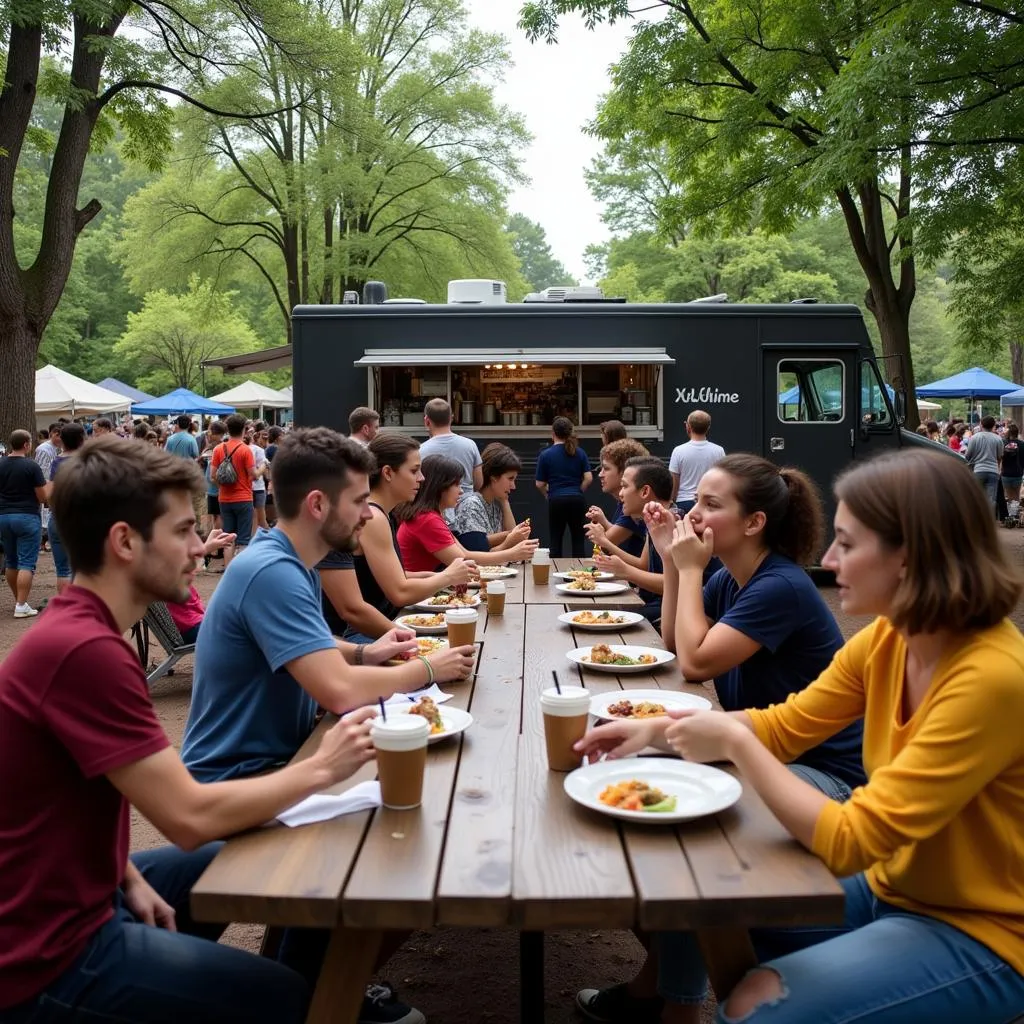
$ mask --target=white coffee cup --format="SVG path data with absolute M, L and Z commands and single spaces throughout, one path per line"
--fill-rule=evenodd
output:
M 491 581 L 487 583 L 486 597 L 488 613 L 494 615 L 498 615 L 503 614 L 504 610 L 506 594 L 506 584 L 502 581 Z
M 550 549 L 544 548 L 537 548 L 534 552 L 531 561 L 535 564 L 550 564 L 551 562 Z
M 574 746 L 585 734 L 589 719 L 590 692 L 581 687 L 562 687 L 560 692 L 554 688 L 543 690 L 540 702 L 544 726 L 547 757 L 550 770 L 558 771 L 572 771 L 582 763 L 582 756 L 574 750 Z
M 487 581 L 487 594 L 506 595 L 506 585 L 502 580 Z
M 560 717 L 571 717 L 581 714 L 589 714 L 591 695 L 589 691 L 583 687 L 561 686 L 561 693 L 554 687 L 543 690 L 541 697 L 541 707 L 545 714 Z

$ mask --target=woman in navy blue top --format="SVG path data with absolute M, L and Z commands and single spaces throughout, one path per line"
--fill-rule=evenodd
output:
M 549 544 L 551 557 L 561 557 L 564 531 L 569 528 L 573 557 L 580 558 L 584 556 L 584 532 L 586 505 L 583 494 L 590 485 L 593 478 L 588 457 L 578 445 L 572 422 L 567 417 L 555 417 L 552 426 L 552 445 L 539 454 L 536 472 L 536 486 L 548 500 Z
M 720 460 L 699 482 L 695 507 L 680 521 L 654 503 L 644 509 L 650 539 L 663 557 L 665 582 L 662 603 L 662 632 L 667 647 L 676 652 L 682 673 L 689 681 L 712 680 L 724 711 L 768 707 L 807 687 L 830 663 L 844 640 L 828 607 L 803 567 L 820 554 L 825 533 L 821 501 L 812 481 L 798 470 L 778 467 L 757 455 L 735 454 Z M 577 1006 L 590 1020 L 661 1020 L 665 1002 L 669 1002 L 671 1019 L 697 1019 L 706 991 L 706 976 L 693 933 L 662 933 L 656 936 L 642 970 L 631 982 L 602 989 L 584 989 L 577 994 Z M 845 800 L 854 788 L 866 782 L 862 761 L 863 723 L 859 721 L 804 754 L 789 769 L 833 799 Z M 617 756 L 630 752 L 634 734 L 646 727 L 643 722 L 620 722 L 605 728 L 619 731 Z M 714 553 L 724 565 L 704 585 L 701 575 Z

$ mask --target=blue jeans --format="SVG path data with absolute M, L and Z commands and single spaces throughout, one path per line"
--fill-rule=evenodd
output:
M 131 858 L 153 888 L 176 909 L 178 933 L 140 924 L 118 898 L 113 918 L 95 934 L 78 960 L 41 994 L 13 1008 L 0 1011 L 0 1024 L 176 1024 L 302 1024 L 307 1007 L 310 989 L 299 974 L 275 962 L 216 942 L 224 925 L 201 925 L 191 920 L 188 908 L 189 891 L 222 844 L 212 843 L 188 854 L 172 846 L 135 855 Z
M 72 572 L 69 557 L 60 536 L 55 517 L 51 515 L 48 526 L 48 537 L 52 551 L 56 576 L 59 580 L 71 580 Z
M 240 548 L 246 547 L 249 543 L 251 538 L 254 518 L 254 507 L 252 501 L 246 502 L 220 502 L 221 525 L 224 532 L 236 534 L 235 547 Z
M 40 516 L 27 513 L 0 513 L 0 542 L 4 550 L 7 570 L 35 571 L 41 542 L 42 527 Z
M 998 493 L 998 489 L 1000 478 L 998 473 L 975 471 L 975 478 L 983 488 L 994 514 Z

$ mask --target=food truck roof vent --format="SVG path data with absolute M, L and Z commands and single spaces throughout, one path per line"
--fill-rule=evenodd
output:
M 419 298 L 389 298 L 384 300 L 383 304 L 406 304 L 425 305 L 427 304 L 426 300 Z
M 480 279 L 463 279 L 450 281 L 448 285 L 447 299 L 449 304 L 479 304 L 490 305 L 505 304 L 507 300 L 506 286 L 504 282 L 496 280 Z
M 524 302 L 595 302 L 616 301 L 618 300 L 607 300 L 601 288 L 594 286 L 552 286 L 540 292 L 530 293 L 524 297 Z
M 714 295 L 694 299 L 689 301 L 690 304 L 699 303 L 724 303 L 728 302 L 728 297 L 727 293 L 719 293 Z
M 385 283 L 380 281 L 366 281 L 363 286 L 362 299 L 364 305 L 372 305 L 381 304 L 387 300 L 388 296 L 387 287 Z

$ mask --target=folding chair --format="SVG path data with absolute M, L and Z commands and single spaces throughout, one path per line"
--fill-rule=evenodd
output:
M 151 684 L 164 675 L 171 673 L 175 664 L 183 657 L 194 652 L 196 645 L 185 643 L 164 602 L 158 602 L 149 606 L 142 620 L 143 629 L 147 629 L 156 638 L 167 653 L 167 658 L 153 670 L 147 672 L 147 681 Z

